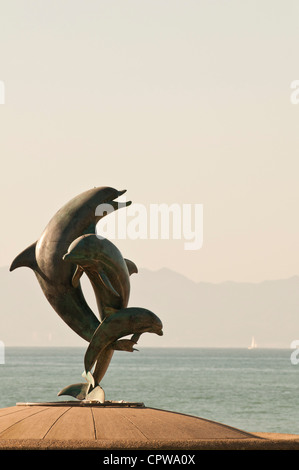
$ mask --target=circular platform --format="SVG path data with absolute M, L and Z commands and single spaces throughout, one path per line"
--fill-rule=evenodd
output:
M 107 403 L 103 404 L 75 402 L 38 403 L 20 403 L 15 406 L 0 409 L 0 449 L 138 449 L 165 449 L 169 450 L 174 449 L 230 449 L 271 448 L 271 443 L 276 439 L 268 439 L 261 435 L 256 435 L 219 423 L 189 415 L 146 407 L 141 403 Z M 297 444 L 299 449 L 299 438 Z

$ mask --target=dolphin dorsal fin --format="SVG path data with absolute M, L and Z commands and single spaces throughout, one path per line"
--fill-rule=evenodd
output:
M 28 267 L 34 270 L 35 269 L 37 268 L 37 265 L 35 253 L 36 243 L 38 242 L 34 242 L 34 243 L 21 252 L 13 261 L 11 265 L 9 270 L 12 271 L 17 268 L 20 267 Z
M 132 261 L 128 259 L 124 259 L 128 269 L 129 273 L 129 275 L 130 275 L 134 273 L 138 273 L 138 269 L 135 263 Z
M 80 279 L 84 272 L 83 268 L 81 266 L 77 265 L 76 269 L 72 278 L 72 283 L 73 287 L 77 288 L 79 284 Z

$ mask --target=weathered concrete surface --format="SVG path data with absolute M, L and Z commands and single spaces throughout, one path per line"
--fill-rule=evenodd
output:
M 0 449 L 138 449 L 185 450 L 194 449 L 231 449 L 235 450 L 250 449 L 299 449 L 299 436 L 260 433 L 253 434 L 219 423 L 188 415 L 140 406 L 132 407 L 120 406 L 102 406 L 95 404 L 83 405 L 79 406 L 73 402 L 62 402 L 64 403 L 26 404 L 0 409 Z

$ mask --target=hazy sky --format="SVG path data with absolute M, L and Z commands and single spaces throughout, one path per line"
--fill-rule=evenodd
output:
M 51 216 L 72 197 L 89 188 L 105 185 L 127 190 L 127 196 L 136 203 L 148 205 L 154 203 L 203 204 L 204 212 L 203 248 L 196 251 L 185 251 L 182 240 L 123 240 L 116 242 L 125 256 L 134 260 L 139 266 L 154 269 L 169 267 L 197 281 L 258 281 L 299 275 L 299 219 L 298 215 L 299 139 L 299 106 L 290 103 L 291 82 L 299 78 L 298 50 L 299 38 L 299 6 L 297 1 L 257 0 L 87 0 L 9 0 L 0 6 L 0 79 L 5 83 L 5 105 L 0 105 L 1 135 L 1 209 L 2 221 L 0 266 L 9 265 L 15 255 L 38 238 Z

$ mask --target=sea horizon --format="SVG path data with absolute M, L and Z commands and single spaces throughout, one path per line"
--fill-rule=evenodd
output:
M 116 351 L 101 384 L 105 392 L 105 400 L 122 400 L 132 402 L 142 402 L 147 407 L 157 408 L 196 416 L 225 424 L 249 432 L 267 432 L 299 434 L 299 410 L 297 396 L 299 377 L 296 365 L 291 362 L 292 349 L 272 348 L 258 348 L 251 350 L 247 348 L 142 347 L 139 351 L 132 354 Z M 56 395 L 62 388 L 73 383 L 84 382 L 83 377 L 85 348 L 81 346 L 40 346 L 7 347 L 5 363 L 0 365 L 1 376 L 0 389 L 0 408 L 12 406 L 20 402 L 47 402 L 73 400 L 73 397 Z

